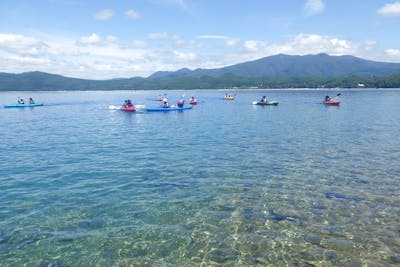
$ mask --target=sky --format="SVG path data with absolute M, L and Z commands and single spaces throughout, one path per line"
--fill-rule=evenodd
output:
M 350 55 L 376 61 L 391 62 L 400 62 L 400 0 L 112 0 L 0 0 L 0 72 L 17 73 L 32 71 L 41 71 L 71 77 L 102 80 L 115 78 L 146 77 L 157 71 L 174 71 L 184 68 L 219 68 L 278 54 L 299 55 L 326 53 L 333 56 Z

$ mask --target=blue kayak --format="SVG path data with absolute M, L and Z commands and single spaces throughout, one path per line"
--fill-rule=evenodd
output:
M 43 104 L 41 103 L 36 103 L 34 104 L 8 104 L 4 105 L 4 108 L 19 108 L 30 107 L 43 106 Z
M 146 108 L 146 111 L 160 111 L 164 112 L 171 111 L 180 111 L 185 110 L 192 109 L 192 106 L 177 107 L 173 106 L 174 107 L 154 107 Z

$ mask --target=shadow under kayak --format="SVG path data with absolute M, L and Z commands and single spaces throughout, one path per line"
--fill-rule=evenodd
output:
M 36 103 L 34 104 L 8 104 L 4 105 L 4 108 L 19 108 L 30 107 L 43 106 L 43 104 L 41 103 Z

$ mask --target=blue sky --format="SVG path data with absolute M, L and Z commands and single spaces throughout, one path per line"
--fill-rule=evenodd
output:
M 201 68 L 218 68 L 281 53 L 295 55 L 326 53 L 332 55 L 351 55 L 372 60 L 390 62 L 400 62 L 400 0 L 215 0 L 21 0 L 0 0 L 0 72 L 19 73 L 29 71 L 42 71 L 72 77 L 95 79 L 104 79 L 141 76 L 145 77 L 157 71 L 174 71 L 184 67 L 192 69 Z

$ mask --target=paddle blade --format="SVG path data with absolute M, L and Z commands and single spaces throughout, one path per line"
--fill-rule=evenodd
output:
M 253 101 L 252 103 L 253 105 L 257 105 L 258 102 L 257 101 Z
M 120 108 L 114 105 L 110 105 L 109 108 L 111 110 L 115 110 L 120 109 Z
M 143 109 L 147 106 L 143 104 L 138 104 L 134 106 L 137 108 L 135 109 Z

